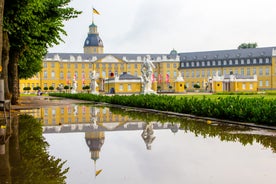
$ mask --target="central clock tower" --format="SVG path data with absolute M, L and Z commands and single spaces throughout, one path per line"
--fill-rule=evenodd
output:
M 102 54 L 104 52 L 104 48 L 103 43 L 101 39 L 97 30 L 97 26 L 94 24 L 94 20 L 90 26 L 89 25 L 89 30 L 88 35 L 84 43 L 84 53 L 87 54 Z

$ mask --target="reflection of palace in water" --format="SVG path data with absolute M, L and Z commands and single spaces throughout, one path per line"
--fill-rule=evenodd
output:
M 71 105 L 65 106 L 52 107 L 34 110 L 30 110 L 22 111 L 32 115 L 37 118 L 41 118 L 43 125 L 43 133 L 47 134 L 54 133 L 62 133 L 81 132 L 85 132 L 85 139 L 86 143 L 90 150 L 91 154 L 91 158 L 95 161 L 99 158 L 99 154 L 102 146 L 103 146 L 105 138 L 104 131 L 141 131 L 141 137 L 144 141 L 148 150 L 150 150 L 152 144 L 155 139 L 154 130 L 161 129 L 170 129 L 173 133 L 177 132 L 179 128 L 179 124 L 166 123 L 152 122 L 143 122 L 137 119 L 133 119 L 125 115 L 117 114 L 113 114 L 109 108 L 105 107 L 100 107 L 80 105 Z

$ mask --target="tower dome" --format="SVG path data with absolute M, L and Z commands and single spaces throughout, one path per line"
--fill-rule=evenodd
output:
M 103 53 L 103 43 L 101 39 L 97 30 L 97 26 L 96 26 L 93 21 L 92 23 L 89 27 L 89 32 L 87 38 L 85 39 L 84 46 L 84 53 L 87 54 Z

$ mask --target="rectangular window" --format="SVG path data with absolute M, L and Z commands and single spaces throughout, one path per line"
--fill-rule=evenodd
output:
M 256 68 L 253 68 L 253 75 L 256 75 Z
M 205 70 L 202 70 L 201 76 L 204 77 L 205 77 Z
M 251 82 L 250 84 L 250 88 L 252 91 L 253 87 L 253 84 Z
M 215 66 L 216 64 L 216 62 L 214 61 L 212 61 L 212 65 Z
M 266 75 L 269 76 L 269 72 L 270 74 L 269 70 L 269 69 L 270 68 L 266 67 Z
M 244 75 L 244 68 L 241 68 L 241 75 Z
M 60 63 L 60 68 L 63 68 L 63 63 Z
M 45 68 L 47 68 L 47 63 L 45 61 L 43 64 L 44 69 Z
M 89 68 L 92 68 L 92 63 L 89 63 Z
M 262 68 L 259 68 L 259 75 L 262 76 L 263 74 L 263 72 Z
M 263 85 L 263 83 L 260 79 L 259 84 L 259 86 L 262 87 Z
M 59 75 L 60 79 L 64 79 L 64 75 L 63 72 L 60 72 L 60 77 Z
M 194 70 L 192 70 L 191 77 L 194 77 Z
M 250 68 L 247 68 L 247 74 L 249 77 L 250 73 Z
M 270 81 L 266 80 L 266 87 L 269 87 L 269 82 Z
M 200 77 L 200 73 L 197 69 L 196 72 L 196 77 Z
M 214 69 L 212 72 L 213 77 L 214 76 L 216 76 L 216 71 Z
M 44 71 L 43 73 L 44 79 L 47 79 L 47 71 Z
M 167 68 L 170 68 L 170 64 L 168 62 L 167 64 Z
M 53 62 L 51 62 L 51 67 L 54 68 L 55 67 L 55 63 Z
M 201 65 L 204 67 L 205 66 L 205 62 L 201 62 Z
M 76 62 L 75 64 L 75 69 L 79 68 L 78 67 L 78 64 Z
M 263 59 L 261 57 L 259 60 L 259 64 L 262 64 L 263 63 Z
M 189 77 L 190 73 L 189 71 L 186 71 L 186 77 Z
M 242 87 L 243 90 L 246 89 L 246 84 L 244 83 L 243 82 Z
M 55 78 L 55 72 L 53 70 L 51 73 L 51 78 Z
M 123 86 L 124 85 L 120 84 L 119 89 L 121 92 L 123 90 Z
M 67 68 L 70 68 L 71 66 L 69 62 L 67 65 Z
M 128 84 L 128 91 L 131 91 L 132 89 L 132 88 L 131 84 Z

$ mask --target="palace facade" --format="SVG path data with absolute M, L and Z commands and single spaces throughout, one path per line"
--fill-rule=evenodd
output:
M 257 77 L 257 90 L 276 89 L 276 47 L 256 48 L 215 51 L 180 53 L 173 49 L 169 54 L 121 54 L 104 53 L 104 49 L 103 42 L 99 35 L 96 24 L 92 23 L 89 27 L 89 31 L 87 37 L 84 42 L 84 53 L 48 53 L 43 60 L 43 70 L 32 78 L 25 80 L 20 80 L 20 92 L 23 93 L 24 87 L 31 87 L 31 92 L 34 92 L 33 88 L 39 86 L 43 90 L 52 86 L 56 91 L 58 86 L 72 86 L 72 81 L 74 77 L 78 84 L 77 92 L 82 92 L 84 86 L 90 85 L 91 81 L 89 77 L 92 71 L 96 72 L 98 87 L 99 92 L 110 92 L 105 86 L 109 86 L 108 82 L 112 81 L 112 77 L 121 75 L 126 73 L 138 78 L 141 76 L 141 67 L 147 55 L 149 55 L 155 67 L 154 74 L 154 79 L 159 90 L 164 91 L 178 89 L 178 92 L 184 91 L 184 85 L 182 90 L 175 82 L 180 74 L 184 79 L 187 90 L 193 90 L 194 84 L 199 84 L 201 90 L 207 90 L 208 81 L 214 75 L 222 76 L 234 74 L 236 78 Z M 126 90 L 130 93 L 138 93 L 141 89 L 141 85 L 135 84 L 135 86 L 127 85 Z M 245 91 L 250 91 L 250 82 L 249 85 L 241 90 Z M 222 87 L 222 89 L 231 89 L 226 87 Z M 239 85 L 246 86 L 244 83 Z
M 180 64 L 179 68 L 185 80 L 186 85 L 189 89 L 196 83 L 200 84 L 201 87 L 205 87 L 207 81 L 210 77 L 218 75 L 219 76 L 225 76 L 231 74 L 235 75 L 238 78 L 251 78 L 248 76 L 254 77 L 258 79 L 257 86 L 258 90 L 276 89 L 276 47 L 266 47 L 264 48 L 238 49 L 232 50 L 212 51 L 202 52 L 180 53 Z

